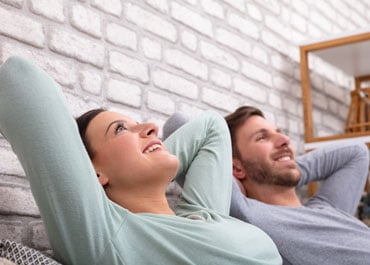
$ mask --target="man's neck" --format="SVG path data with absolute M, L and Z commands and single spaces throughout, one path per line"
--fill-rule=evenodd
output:
M 268 204 L 275 205 L 285 206 L 289 206 L 293 207 L 302 206 L 302 204 L 296 192 L 295 187 L 286 187 L 275 185 L 263 185 L 259 184 L 251 185 L 248 182 L 248 189 L 246 189 L 246 196 Z

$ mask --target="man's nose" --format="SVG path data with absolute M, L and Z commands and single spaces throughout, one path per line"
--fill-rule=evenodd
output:
M 276 136 L 276 145 L 279 146 L 277 147 L 286 146 L 290 144 L 290 140 L 289 136 L 286 135 L 282 133 L 277 133 Z

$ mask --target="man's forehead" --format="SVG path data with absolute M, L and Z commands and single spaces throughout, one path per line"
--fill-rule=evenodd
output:
M 258 132 L 267 131 L 280 131 L 280 129 L 275 125 L 270 122 L 264 118 L 256 115 L 251 117 L 247 120 L 244 123 L 241 127 L 239 131 L 241 131 L 245 136 L 254 134 Z

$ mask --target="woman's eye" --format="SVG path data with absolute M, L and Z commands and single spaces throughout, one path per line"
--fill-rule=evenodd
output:
M 115 132 L 114 130 L 115 134 L 118 134 L 127 129 L 124 125 L 123 123 L 119 123 L 116 125 Z

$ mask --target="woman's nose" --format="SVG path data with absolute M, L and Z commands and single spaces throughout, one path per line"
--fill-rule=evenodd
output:
M 141 126 L 140 132 L 140 136 L 145 137 L 153 136 L 157 136 L 158 134 L 158 126 L 156 124 L 152 123 L 144 123 L 137 126 Z

